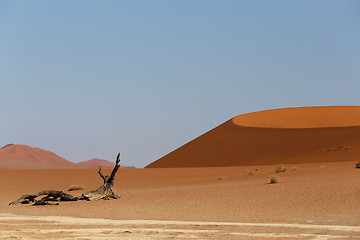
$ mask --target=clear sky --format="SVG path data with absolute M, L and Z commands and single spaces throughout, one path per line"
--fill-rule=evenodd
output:
M 226 1 L 222 0 L 214 1 L 157 1 L 22 1 L 0 1 L 0 145 L 11 143 L 24 144 L 49 150 L 73 162 L 83 161 L 96 157 L 113 161 L 117 152 L 122 151 L 122 164 L 143 167 L 238 114 L 274 108 L 325 105 L 360 105 L 360 1 L 303 0 L 299 1 Z

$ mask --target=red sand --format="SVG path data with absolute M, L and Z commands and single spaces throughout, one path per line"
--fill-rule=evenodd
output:
M 166 167 L 200 167 L 264 165 L 287 163 L 304 163 L 329 162 L 354 161 L 360 159 L 360 107 L 310 107 L 308 108 L 295 108 L 271 110 L 240 115 L 230 120 L 188 143 L 147 166 L 151 168 Z
M 73 168 L 77 167 L 75 163 L 70 162 L 50 151 L 45 150 L 38 148 L 31 147 L 24 145 L 8 144 L 0 149 L 0 167 L 6 168 L 17 169 L 54 169 Z
M 117 219 L 153 219 L 176 220 L 233 221 L 282 221 L 303 222 L 307 220 L 319 221 L 333 217 L 349 216 L 348 222 L 354 216 L 360 224 L 360 210 L 359 206 L 360 194 L 358 186 L 360 186 L 360 169 L 355 169 L 355 162 L 343 162 L 341 163 L 326 163 L 298 164 L 296 170 L 289 170 L 293 165 L 286 165 L 287 171 L 279 174 L 280 180 L 278 184 L 269 184 L 270 176 L 274 174 L 274 166 L 262 166 L 199 168 L 147 169 L 120 169 L 116 177 L 114 192 L 123 196 L 118 200 L 86 202 L 64 202 L 57 206 L 36 207 L 25 205 L 7 206 L 8 203 L 18 198 L 23 194 L 30 194 L 47 189 L 66 190 L 73 184 L 85 185 L 85 190 L 70 193 L 78 196 L 83 192 L 95 189 L 102 184 L 102 180 L 95 169 L 0 170 L 0 212 L 9 212 L 19 214 L 42 215 L 62 215 L 82 217 L 93 217 Z M 248 175 L 248 170 L 254 171 L 254 175 Z M 111 170 L 105 170 L 103 174 L 108 174 Z
M 355 162 L 342 162 L 340 163 L 326 163 L 298 164 L 296 170 L 290 170 L 291 165 L 287 165 L 288 171 L 279 174 L 280 180 L 278 184 L 269 184 L 270 176 L 274 174 L 274 166 L 260 166 L 255 172 L 255 166 L 235 167 L 152 169 L 119 169 L 113 189 L 115 193 L 121 195 L 121 199 L 106 201 L 101 200 L 90 202 L 83 201 L 73 202 L 63 202 L 58 206 L 36 206 L 22 205 L 8 206 L 7 204 L 26 193 L 34 193 L 46 189 L 66 190 L 70 185 L 77 184 L 87 186 L 84 190 L 70 193 L 77 196 L 83 192 L 95 189 L 103 183 L 96 169 L 40 170 L 0 170 L 0 213 L 35 216 L 68 216 L 100 219 L 94 229 L 101 229 L 104 235 L 107 231 L 109 237 L 121 237 L 125 234 L 129 238 L 143 234 L 139 239 L 158 239 L 162 237 L 161 229 L 175 228 L 165 224 L 143 225 L 142 229 L 153 231 L 154 236 L 148 236 L 145 230 L 123 230 L 121 225 L 116 227 L 121 235 L 115 235 L 115 230 L 102 229 L 102 219 L 174 220 L 253 223 L 291 223 L 360 226 L 360 189 L 359 169 L 355 169 Z M 179 226 L 180 233 L 193 229 L 203 229 L 203 233 L 193 233 L 201 239 L 248 239 L 237 236 L 226 235 L 227 231 L 238 233 L 252 234 L 250 239 L 266 239 L 266 233 L 287 233 L 294 238 L 283 238 L 279 237 L 273 239 L 294 239 L 295 237 L 303 239 L 315 239 L 291 234 L 308 233 L 316 235 L 350 235 L 351 239 L 357 239 L 359 232 L 332 231 L 317 229 L 287 229 L 267 227 L 256 228 L 225 227 L 218 233 L 212 231 L 220 228 L 215 222 L 207 227 L 192 225 Z M 4 229 L 11 229 L 11 223 L 15 224 L 10 236 L 19 236 L 34 239 L 43 233 L 37 229 L 43 230 L 54 238 L 70 238 L 82 232 L 77 230 L 70 232 L 64 230 L 87 228 L 80 225 L 67 226 L 60 225 L 58 231 L 50 229 L 58 228 L 56 224 L 48 225 L 41 222 L 35 226 L 31 225 L 33 221 L 23 219 L 20 224 L 4 217 L 4 225 L 0 225 Z M 255 237 L 254 233 L 265 233 L 265 237 Z M 87 239 L 92 239 L 92 231 L 86 234 Z M 16 231 L 21 226 L 27 231 Z M 253 171 L 255 175 L 249 175 L 247 170 Z M 36 232 L 27 232 L 35 227 Z M 99 238 L 105 239 L 105 235 Z

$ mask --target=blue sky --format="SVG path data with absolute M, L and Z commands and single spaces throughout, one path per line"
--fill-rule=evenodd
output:
M 73 162 L 83 161 L 96 157 L 113 161 L 117 152 L 121 150 L 123 164 L 143 167 L 238 114 L 274 108 L 327 105 L 360 105 L 360 1 L 350 1 L 193 1 L 0 1 L 0 100 L 1 104 L 0 127 L 0 145 L 11 143 L 22 144 L 47 149 Z

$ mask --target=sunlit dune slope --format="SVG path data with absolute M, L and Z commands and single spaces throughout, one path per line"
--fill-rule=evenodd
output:
M 0 167 L 4 168 L 17 169 L 48 169 L 52 168 L 56 169 L 69 168 L 77 168 L 76 164 L 70 162 L 50 151 L 45 150 L 38 148 L 30 147 L 25 145 L 9 144 L 0 149 Z
M 146 167 L 196 167 L 229 166 L 263 165 L 274 164 L 349 161 L 360 160 L 360 106 L 337 106 L 335 107 L 312 107 L 279 109 L 250 113 L 238 116 L 224 123 L 154 162 Z
M 240 115 L 234 118 L 233 119 L 233 123 L 240 126 L 272 128 L 305 128 L 338 127 L 360 126 L 360 106 L 325 106 L 323 107 L 313 107 L 289 108 L 270 110 L 256 112 Z

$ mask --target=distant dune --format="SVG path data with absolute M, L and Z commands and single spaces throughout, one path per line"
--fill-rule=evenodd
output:
M 30 147 L 25 145 L 9 144 L 0 149 L 0 168 L 21 169 L 56 169 L 77 168 L 76 164 L 70 162 L 50 151 L 45 150 L 38 148 Z
M 103 168 L 113 168 L 115 164 L 109 161 L 101 159 L 96 158 L 86 161 L 81 162 L 76 164 L 69 161 L 61 157 L 50 151 L 38 148 L 31 147 L 26 145 L 8 144 L 1 148 L 0 149 L 0 169 L 58 169 L 81 168 L 97 168 L 100 166 Z M 134 168 L 136 167 L 130 166 L 119 166 L 122 168 Z
M 311 107 L 276 109 L 245 114 L 233 118 L 163 157 L 147 166 L 151 168 L 172 167 L 201 167 L 224 166 L 267 165 L 273 164 L 351 161 L 360 160 L 360 106 L 333 106 L 331 107 Z
M 84 161 L 77 163 L 78 166 L 85 168 L 98 168 L 100 166 L 102 168 L 113 168 L 115 165 L 116 164 L 109 161 L 101 159 L 95 158 L 90 160 Z
M 78 166 L 82 168 L 98 168 L 99 166 L 102 168 L 113 168 L 115 165 L 115 163 L 103 159 L 95 158 L 93 159 L 89 159 L 91 160 L 84 161 L 77 163 L 77 167 Z M 120 168 L 136 168 L 132 166 L 122 166 L 121 164 Z

